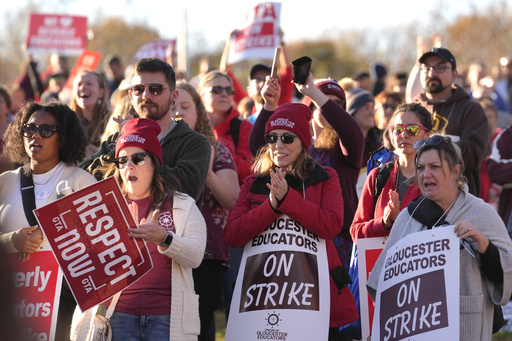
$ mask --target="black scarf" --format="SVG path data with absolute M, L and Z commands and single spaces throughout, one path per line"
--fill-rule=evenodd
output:
M 407 208 L 410 215 L 415 219 L 426 226 L 428 230 L 435 226 L 447 225 L 449 223 L 443 219 L 440 219 L 445 213 L 443 209 L 436 203 L 430 199 L 427 198 L 423 195 L 421 195 L 409 203 Z

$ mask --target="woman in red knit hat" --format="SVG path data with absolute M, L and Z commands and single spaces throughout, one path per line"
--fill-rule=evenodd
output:
M 245 179 L 237 202 L 230 214 L 224 232 L 224 239 L 233 247 L 245 247 L 233 298 L 225 340 L 245 340 L 260 332 L 268 334 L 268 325 L 279 326 L 279 333 L 288 333 L 289 339 L 311 339 L 313 333 L 315 338 L 333 340 L 338 333 L 338 327 L 356 320 L 357 316 L 354 300 L 347 286 L 347 280 L 332 239 L 338 234 L 343 224 L 343 200 L 337 174 L 332 168 L 320 166 L 307 152 L 311 142 L 310 120 L 312 114 L 310 108 L 303 104 L 287 103 L 279 106 L 266 123 L 265 130 L 266 144 L 255 159 L 254 174 Z M 282 261 L 284 257 L 290 261 L 287 277 L 268 273 L 272 260 L 277 258 Z M 287 291 L 298 283 L 302 283 L 311 289 L 298 301 L 289 298 L 292 294 Z M 262 310 L 266 318 L 258 318 L 244 312 Z M 312 310 L 317 310 L 326 315 L 309 315 Z M 304 323 L 304 319 L 308 319 L 311 323 Z M 289 322 L 295 320 L 295 325 Z
M 158 139 L 161 127 L 152 119 L 139 118 L 130 120 L 123 125 L 116 147 L 114 162 L 104 176 L 113 175 L 120 184 L 136 221 L 140 223 L 137 229 L 129 229 L 129 237 L 145 239 L 152 258 L 153 268 L 135 283 L 122 291 L 110 321 L 112 328 L 112 340 L 196 340 L 200 330 L 198 304 L 198 297 L 194 292 L 192 269 L 197 267 L 202 261 L 206 243 L 206 226 L 203 218 L 193 199 L 184 193 L 177 192 L 178 182 L 159 171 L 162 161 L 162 148 Z M 99 313 L 103 314 L 111 302 L 110 300 L 100 305 Z

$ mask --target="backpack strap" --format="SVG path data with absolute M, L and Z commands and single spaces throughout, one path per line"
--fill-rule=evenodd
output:
M 34 186 L 32 175 L 32 172 L 28 164 L 20 168 L 20 188 L 22 196 L 23 207 L 25 214 L 27 220 L 30 226 L 39 225 L 33 213 L 33 211 L 36 207 L 35 201 Z
M 239 140 L 240 128 L 242 122 L 240 119 L 236 118 L 230 121 L 230 129 L 228 132 L 232 137 L 233 142 L 235 146 L 235 150 L 237 149 Z
M 383 167 L 378 168 L 376 179 L 375 181 L 374 202 L 374 207 L 375 207 L 378 197 L 381 195 L 383 188 L 387 182 L 394 166 L 394 161 L 386 163 Z

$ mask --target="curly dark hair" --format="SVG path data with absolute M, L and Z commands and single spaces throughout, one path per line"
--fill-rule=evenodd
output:
M 5 146 L 3 155 L 13 162 L 25 164 L 31 161 L 25 150 L 24 143 L 24 138 L 21 131 L 22 125 L 28 122 L 34 113 L 40 111 L 44 111 L 53 115 L 57 122 L 58 134 L 60 141 L 59 156 L 59 160 L 71 166 L 77 164 L 82 161 L 85 155 L 85 150 L 88 143 L 79 119 L 76 113 L 65 104 L 57 101 L 53 101 L 42 104 L 33 101 L 29 101 L 24 103 L 16 114 L 14 120 L 9 126 L 4 136 Z

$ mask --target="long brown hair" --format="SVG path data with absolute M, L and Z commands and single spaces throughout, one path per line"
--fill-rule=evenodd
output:
M 303 145 L 301 153 L 298 156 L 293 165 L 291 173 L 286 173 L 305 181 L 310 171 L 314 169 L 316 162 L 307 152 Z M 260 150 L 256 157 L 252 168 L 255 173 L 260 174 L 260 176 L 268 176 L 270 169 L 274 169 L 277 168 L 270 155 L 268 145 L 264 145 Z
M 203 134 L 208 140 L 211 146 L 214 146 L 215 152 L 215 160 L 218 155 L 218 143 L 216 140 L 211 123 L 203 103 L 201 97 L 195 88 L 190 84 L 185 81 L 181 80 L 177 82 L 176 87 L 177 89 L 181 89 L 188 92 L 192 98 L 196 109 L 197 118 L 194 130 L 199 133 Z

